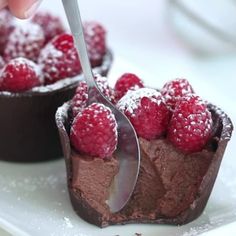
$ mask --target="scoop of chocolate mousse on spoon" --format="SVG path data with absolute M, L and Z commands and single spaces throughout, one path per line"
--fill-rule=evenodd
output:
M 88 86 L 88 105 L 94 102 L 99 102 L 110 108 L 115 116 L 118 126 L 118 142 L 117 149 L 115 154 L 119 162 L 119 171 L 114 180 L 107 203 L 109 206 L 111 212 L 118 212 L 126 205 L 135 187 L 139 171 L 140 163 L 140 152 L 139 145 L 136 133 L 130 122 L 125 115 L 121 112 L 101 93 L 96 84 L 89 60 L 85 41 L 83 31 L 79 8 L 77 0 L 62 0 L 63 4 L 69 24 L 79 56 L 84 76 Z

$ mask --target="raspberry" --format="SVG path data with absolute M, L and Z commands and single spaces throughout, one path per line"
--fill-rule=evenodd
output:
M 73 48 L 74 48 L 73 37 L 69 34 L 68 34 L 64 33 L 66 34 L 62 34 L 58 36 L 53 39 L 52 43 L 55 47 L 58 50 L 64 53 L 66 53 Z
M 139 88 L 143 88 L 144 86 L 143 82 L 142 81 L 139 77 L 134 74 L 130 73 L 125 73 L 118 79 L 115 85 L 115 96 L 117 101 L 126 94 L 128 90 L 136 90 Z
M 19 57 L 23 57 L 27 58 L 36 62 L 38 58 L 41 49 L 44 44 L 45 39 L 44 34 L 40 26 L 39 25 L 28 22 L 28 23 L 17 27 L 13 29 L 12 33 L 10 34 L 4 53 L 7 62 L 11 59 Z
M 72 111 L 74 117 L 86 107 L 88 98 L 88 89 L 87 84 L 83 81 L 81 81 L 78 86 L 76 90 L 75 94 L 71 101 L 71 105 Z M 103 77 L 99 75 L 96 75 L 95 78 L 97 85 L 101 92 L 112 102 L 114 101 L 113 90 L 109 87 L 108 82 L 106 77 Z
M 167 107 L 163 98 L 160 93 L 153 89 L 147 88 L 141 88 L 134 91 L 128 91 L 125 96 L 122 97 L 117 104 L 118 109 L 119 109 L 129 118 L 135 129 L 138 135 L 143 138 L 150 140 L 161 136 L 165 134 L 170 117 L 170 113 Z
M 168 106 L 173 110 L 177 101 L 182 97 L 186 95 L 194 92 L 192 87 L 187 80 L 182 78 L 183 79 L 177 79 L 167 82 L 163 87 L 161 91 L 161 93 L 164 97 Z
M 70 135 L 71 141 L 75 149 L 82 153 L 93 156 L 102 158 L 111 157 L 116 148 L 117 142 L 117 124 L 115 118 L 110 109 L 102 104 L 98 103 L 94 103 L 89 106 L 85 108 L 82 112 L 77 115 L 72 124 Z
M 2 70 L 2 73 L 0 78 L 0 82 L 2 90 L 4 90 L 12 92 L 22 92 L 30 89 L 41 84 L 39 73 L 39 69 L 37 65 L 32 61 L 29 60 L 25 58 L 15 58 L 6 64 Z
M 33 22 L 41 26 L 44 32 L 45 38 L 45 44 L 47 43 L 56 36 L 65 32 L 64 26 L 63 25 L 59 17 L 55 16 L 50 13 L 46 12 L 37 12 L 32 19 L 32 23 Z
M 88 54 L 92 67 L 100 66 L 102 64 L 103 58 L 103 57 L 106 53 L 106 32 L 102 25 L 96 22 L 86 22 L 83 24 L 85 40 L 87 45 Z
M 51 84 L 59 80 L 70 77 L 73 77 L 77 75 L 81 72 L 81 67 L 77 52 L 75 47 L 74 47 L 72 35 L 68 34 L 62 34 L 57 36 L 50 42 L 44 47 L 40 54 L 38 62 L 41 64 L 45 79 L 45 84 Z
M 115 103 L 115 99 L 114 90 L 109 86 L 108 82 L 107 77 L 103 77 L 97 74 L 96 76 L 95 74 L 95 80 L 97 84 L 98 87 L 105 97 L 113 103 Z
M 0 10 L 0 53 L 3 53 L 5 46 L 7 42 L 8 37 L 13 27 L 12 23 L 13 19 L 13 18 L 8 9 L 6 8 Z
M 204 146 L 208 140 L 210 136 L 212 128 L 213 123 L 210 111 L 208 111 L 207 106 L 198 96 L 192 94 L 181 98 L 177 103 L 170 122 L 168 132 L 168 139 L 172 142 L 174 146 L 187 153 L 201 151 Z
M 88 98 L 88 88 L 86 82 L 83 81 L 79 82 L 79 83 L 74 96 L 73 97 L 71 101 L 71 106 L 72 112 L 74 117 L 86 107 Z

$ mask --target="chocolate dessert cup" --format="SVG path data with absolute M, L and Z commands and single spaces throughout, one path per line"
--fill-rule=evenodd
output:
M 73 78 L 70 78 L 59 81 L 51 85 L 36 87 L 29 91 L 21 93 L 0 92 L 0 108 L 1 112 L 0 121 L 0 160 L 19 162 L 33 162 L 44 161 L 61 157 L 62 153 L 57 128 L 54 121 L 54 116 L 57 109 L 60 106 L 66 101 L 72 98 L 79 81 L 83 79 L 82 75 L 79 75 Z M 112 61 L 112 55 L 111 51 L 108 51 L 104 58 L 102 65 L 94 68 L 94 72 L 98 73 L 104 76 L 108 74 Z
M 135 189 L 131 198 L 125 207 L 119 213 L 111 213 L 106 202 L 113 177 L 118 172 L 119 164 L 114 156 L 109 160 L 85 157 L 74 151 L 70 144 L 69 136 L 70 124 L 70 108 L 69 103 L 66 103 L 56 111 L 56 121 L 64 154 L 67 171 L 67 178 L 68 188 L 72 205 L 77 214 L 85 220 L 100 227 L 104 227 L 109 225 L 133 223 L 144 223 L 165 224 L 180 225 L 185 224 L 197 218 L 203 211 L 206 205 L 214 185 L 227 144 L 230 139 L 233 128 L 230 118 L 225 113 L 215 106 L 209 104 L 208 106 L 213 118 L 213 134 L 206 146 L 202 151 L 190 154 L 184 154 L 176 149 L 165 138 L 149 141 L 139 138 L 141 150 L 141 164 L 139 176 Z

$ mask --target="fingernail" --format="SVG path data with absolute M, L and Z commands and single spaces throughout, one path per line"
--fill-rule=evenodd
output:
M 7 0 L 0 0 L 0 9 L 4 8 L 7 4 Z
M 24 14 L 26 18 L 28 18 L 32 16 L 35 12 L 39 6 L 42 1 L 43 0 L 32 0 L 32 3 L 31 3 L 29 8 L 27 9 L 26 10 Z

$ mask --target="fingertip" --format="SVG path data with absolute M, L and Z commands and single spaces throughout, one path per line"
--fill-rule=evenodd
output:
M 7 0 L 0 0 L 0 9 L 1 9 L 7 6 Z
M 9 8 L 12 14 L 18 18 L 23 19 L 25 19 L 30 17 L 34 14 L 36 10 L 39 6 L 41 2 L 41 0 L 9 0 L 8 3 Z

